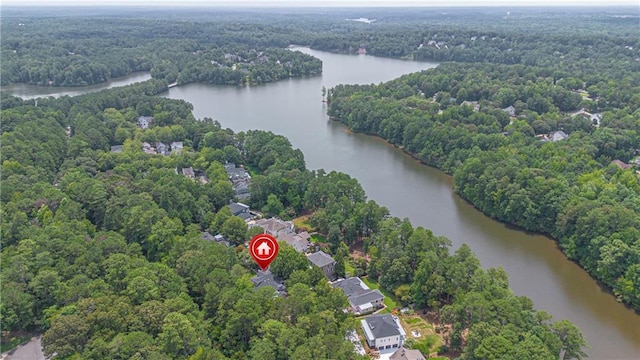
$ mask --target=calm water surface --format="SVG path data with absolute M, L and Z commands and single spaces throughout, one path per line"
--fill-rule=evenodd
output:
M 477 255 L 484 267 L 503 266 L 509 274 L 511 286 L 517 294 L 530 297 L 537 308 L 547 310 L 556 320 L 569 319 L 580 327 L 591 347 L 587 352 L 592 359 L 640 359 L 640 316 L 615 301 L 614 297 L 601 290 L 595 281 L 576 265 L 566 259 L 550 238 L 514 230 L 485 216 L 453 193 L 451 177 L 437 170 L 422 165 L 380 139 L 348 132 L 343 125 L 329 121 L 321 96 L 322 86 L 329 88 L 341 83 L 354 84 L 380 83 L 408 73 L 434 67 L 435 63 L 413 62 L 359 55 L 341 55 L 298 48 L 323 60 L 323 75 L 311 78 L 287 80 L 249 88 L 241 88 L 194 84 L 173 88 L 164 96 L 169 98 L 186 100 L 194 105 L 194 113 L 197 118 L 211 117 L 236 131 L 262 129 L 286 136 L 294 146 L 302 150 L 309 168 L 342 171 L 358 179 L 370 198 L 389 208 L 393 216 L 410 218 L 413 224 L 430 228 L 435 234 L 447 236 L 457 246 L 467 242 Z
M 41 97 L 50 97 L 48 96 L 58 97 L 67 95 L 74 96 L 99 91 L 104 89 L 128 85 L 138 82 L 146 81 L 152 78 L 149 72 L 137 72 L 126 76 L 112 79 L 105 83 L 81 87 L 62 87 L 40 86 L 28 84 L 13 84 L 2 87 L 2 91 L 5 91 L 15 96 L 20 97 L 26 100 Z

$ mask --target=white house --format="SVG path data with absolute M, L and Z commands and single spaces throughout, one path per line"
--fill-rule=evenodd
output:
M 380 350 L 384 349 L 399 348 L 405 343 L 406 338 L 406 334 L 399 320 L 396 316 L 389 314 L 378 314 L 376 315 L 371 315 L 361 321 L 361 325 L 365 335 L 369 347 Z

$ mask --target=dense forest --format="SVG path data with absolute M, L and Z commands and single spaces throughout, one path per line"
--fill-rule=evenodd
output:
M 547 68 L 523 65 L 465 64 L 447 63 L 433 69 L 405 76 L 385 84 L 364 86 L 339 86 L 329 90 L 330 116 L 347 124 L 352 130 L 381 136 L 427 164 L 454 175 L 456 192 L 490 216 L 532 231 L 546 233 L 556 238 L 568 258 L 576 261 L 593 276 L 611 288 L 618 299 L 640 310 L 640 178 L 633 167 L 640 155 L 640 73 L 629 70 L 621 80 L 614 81 L 616 75 L 602 71 L 598 74 L 578 73 L 560 78 Z
M 200 10 L 172 9 L 170 17 L 160 10 L 120 12 L 102 8 L 95 13 L 79 12 L 84 16 L 68 16 L 72 9 L 29 10 L 6 8 L 1 26 L 3 37 L 0 52 L 2 84 L 23 83 L 58 86 L 80 86 L 99 83 L 137 71 L 151 71 L 152 77 L 182 84 L 194 82 L 237 85 L 265 83 L 285 78 L 316 75 L 321 72 L 321 61 L 310 56 L 283 50 L 291 44 L 306 45 L 314 49 L 354 54 L 362 47 L 370 55 L 434 61 L 481 62 L 534 65 L 554 70 L 557 77 L 575 77 L 574 71 L 591 74 L 597 79 L 602 69 L 619 81 L 627 71 L 640 71 L 640 46 L 636 20 L 613 11 L 594 12 L 587 9 L 574 9 L 571 17 L 533 8 L 504 11 L 499 8 L 457 9 L 451 13 L 419 9 L 408 12 L 401 9 L 333 9 L 312 13 L 307 9 L 281 11 L 263 8 L 257 15 L 249 11 L 204 9 Z M 376 21 L 369 23 L 344 20 L 366 16 Z
M 585 343 L 579 330 L 568 321 L 552 322 L 549 314 L 533 309 L 530 299 L 513 295 L 503 269 L 484 270 L 467 245 L 450 254 L 450 242 L 406 221 L 391 217 L 387 210 L 368 199 L 357 181 L 341 173 L 307 170 L 301 151 L 292 148 L 287 138 L 263 131 L 234 133 L 211 119 L 194 120 L 189 103 L 152 96 L 166 87 L 166 81 L 152 81 L 80 96 L 25 101 L 2 95 L 2 215 L 1 326 L 4 331 L 43 331 L 44 354 L 57 354 L 57 358 L 250 359 L 359 359 L 344 332 L 357 326 L 354 317 L 342 311 L 347 303 L 342 291 L 329 286 L 320 270 L 308 267 L 304 256 L 283 246 L 274 270 L 287 281 L 288 296 L 278 297 L 270 287 L 255 291 L 250 280 L 257 268 L 243 245 L 252 233 L 241 219 L 233 216 L 226 205 L 235 195 L 222 164 L 230 160 L 253 169 L 251 207 L 286 218 L 312 212 L 311 222 L 327 237 L 328 249 L 341 265 L 349 261 L 359 274 L 378 280 L 382 287 L 397 294 L 402 304 L 431 308 L 452 328 L 439 353 L 456 352 L 466 359 L 495 358 L 532 359 L 582 358 Z M 141 143 L 154 140 L 184 142 L 184 152 L 167 156 L 145 154 Z M 352 261 L 344 249 L 355 241 L 365 241 L 371 261 Z M 208 183 L 191 180 L 174 170 L 190 166 L 205 172 Z M 199 238 L 203 230 L 224 234 L 231 241 L 231 247 Z M 140 129 L 135 122 L 142 115 L 155 117 L 149 129 Z M 124 144 L 122 152 L 110 152 L 110 146 Z

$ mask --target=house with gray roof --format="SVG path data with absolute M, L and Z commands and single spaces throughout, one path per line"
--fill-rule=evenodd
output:
M 156 147 L 156 153 L 164 156 L 168 156 L 169 154 L 169 147 L 165 144 L 161 142 L 157 142 L 155 147 Z
M 272 235 L 276 238 L 288 233 L 292 233 L 294 228 L 293 222 L 289 221 L 284 221 L 280 219 L 276 218 L 270 218 L 268 219 L 261 219 L 256 221 L 252 226 L 257 226 L 262 228 L 266 234 Z
M 570 136 L 561 130 L 558 131 L 556 131 L 550 134 L 550 140 L 554 142 L 564 140 L 568 138 Z
M 514 106 L 510 106 L 506 108 L 503 108 L 502 111 L 503 111 L 509 115 L 511 117 L 515 117 L 516 115 L 516 110 Z
M 150 125 L 154 118 L 150 116 L 140 116 L 138 119 L 138 126 L 142 129 L 147 129 Z
M 336 262 L 332 257 L 322 251 L 319 251 L 314 253 L 306 255 L 311 265 L 319 267 L 325 275 L 329 280 L 333 280 L 336 278 L 335 269 Z
M 246 221 L 250 219 L 251 219 L 252 215 L 250 213 L 250 208 L 248 205 L 238 202 L 239 203 L 234 202 L 230 202 L 229 207 L 233 215 L 241 218 Z
M 177 142 L 175 141 L 170 144 L 171 152 L 172 153 L 179 154 L 182 152 L 183 146 L 183 142 Z
M 332 287 L 341 288 L 347 297 L 350 304 L 350 310 L 357 315 L 367 314 L 384 306 L 384 296 L 378 289 L 371 290 L 359 277 L 352 277 L 347 279 L 342 279 L 332 283 Z
M 283 241 L 294 248 L 297 252 L 302 253 L 306 253 L 309 248 L 311 247 L 310 236 L 309 232 L 303 231 L 305 232 L 297 233 L 298 234 L 291 232 L 285 233 L 278 236 L 278 241 Z
M 189 168 L 182 168 L 182 172 L 184 176 L 188 177 L 188 178 L 193 180 L 195 179 L 195 175 L 194 170 L 192 167 L 187 167 Z
M 418 350 L 412 349 L 407 349 L 403 347 L 401 347 L 389 357 L 389 360 L 426 360 L 425 356 Z
M 375 315 L 371 315 L 361 321 L 361 325 L 367 342 L 370 348 L 374 348 L 378 350 L 397 348 L 401 347 L 405 343 L 406 337 L 406 333 L 397 317 L 391 314 L 377 314 Z
M 271 287 L 276 290 L 276 293 L 280 296 L 286 295 L 286 287 L 283 281 L 273 275 L 269 269 L 263 271 L 258 271 L 256 276 L 251 279 L 251 280 L 254 285 L 254 290 L 263 287 L 267 286 Z
M 111 152 L 115 153 L 119 153 L 123 151 L 123 145 L 113 145 L 115 146 L 111 146 Z

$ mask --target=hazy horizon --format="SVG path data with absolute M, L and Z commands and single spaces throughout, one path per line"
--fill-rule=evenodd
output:
M 510 1 L 498 0 L 483 0 L 479 1 L 467 0 L 453 0 L 442 2 L 418 0 L 389 1 L 385 0 L 353 0 L 341 1 L 331 0 L 327 1 L 307 0 L 280 0 L 276 1 L 266 0 L 238 0 L 234 1 L 222 0 L 207 1 L 203 0 L 189 0 L 185 1 L 169 0 L 99 0 L 95 1 L 87 0 L 3 0 L 1 6 L 84 6 L 88 7 L 111 6 L 186 7 L 438 7 L 442 8 L 451 7 L 503 7 L 507 6 L 516 7 L 639 7 L 638 2 L 633 0 L 615 0 L 611 1 L 595 0 L 542 0 L 524 1 L 514 0 Z

